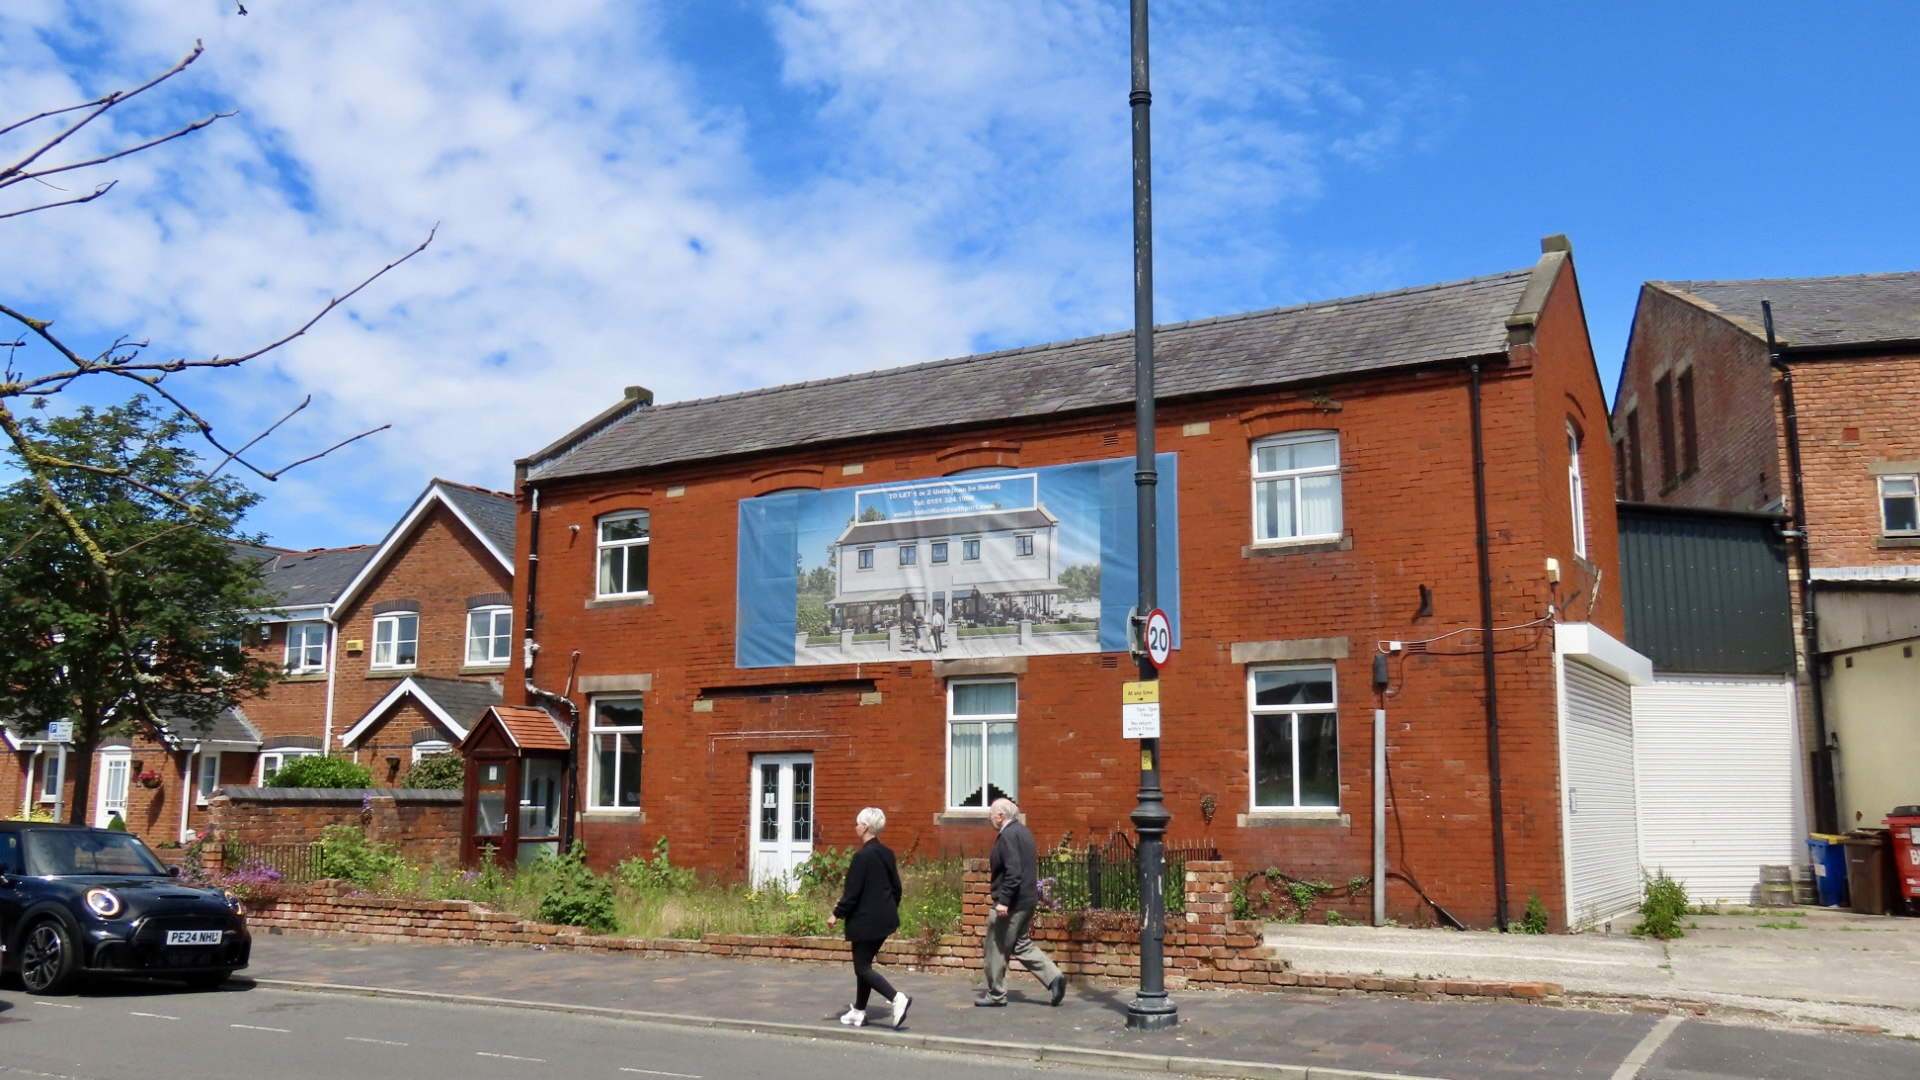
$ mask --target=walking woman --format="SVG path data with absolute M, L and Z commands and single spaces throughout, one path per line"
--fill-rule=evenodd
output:
M 877 839 L 885 827 L 886 815 L 878 807 L 867 807 L 858 813 L 854 829 L 861 845 L 851 859 L 842 896 L 828 919 L 829 929 L 839 920 L 845 920 L 845 934 L 850 943 L 856 982 L 856 998 L 839 1022 L 854 1027 L 865 1025 L 870 992 L 877 991 L 892 1007 L 892 1026 L 902 1027 L 912 1000 L 908 994 L 896 991 L 889 982 L 873 969 L 873 962 L 887 937 L 899 928 L 898 906 L 903 892 L 893 852 Z

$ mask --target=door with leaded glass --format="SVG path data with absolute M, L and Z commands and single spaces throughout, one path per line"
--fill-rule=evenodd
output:
M 812 753 L 754 755 L 751 762 L 750 881 L 755 888 L 796 883 L 798 867 L 812 854 L 814 830 L 814 766 Z

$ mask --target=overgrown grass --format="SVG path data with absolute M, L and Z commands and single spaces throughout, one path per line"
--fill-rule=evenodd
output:
M 603 932 L 624 936 L 695 939 L 709 933 L 755 935 L 816 935 L 829 933 L 826 921 L 841 892 L 846 855 L 830 849 L 817 854 L 811 882 L 803 872 L 794 888 L 751 888 L 741 883 L 716 880 L 672 864 L 664 841 L 650 858 L 632 857 L 611 874 L 595 874 L 571 860 L 543 859 L 525 867 L 504 867 L 490 860 L 480 869 L 464 871 L 439 865 L 423 867 L 398 866 L 368 887 L 369 892 L 426 900 L 477 901 L 530 920 L 548 921 L 557 913 L 599 908 L 597 903 L 582 906 L 581 897 L 604 888 L 612 895 L 611 917 Z M 962 906 L 963 872 L 960 859 L 909 859 L 900 863 L 903 891 L 899 937 L 935 937 L 958 930 Z

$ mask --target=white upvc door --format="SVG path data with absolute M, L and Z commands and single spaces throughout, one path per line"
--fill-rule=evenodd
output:
M 754 755 L 751 760 L 750 783 L 750 883 L 757 888 L 778 883 L 789 887 L 796 884 L 795 870 L 812 854 L 814 830 L 814 759 L 811 753 Z
M 99 789 L 96 801 L 95 826 L 105 828 L 115 815 L 125 822 L 131 765 L 131 750 L 122 748 L 101 750 L 99 754 Z

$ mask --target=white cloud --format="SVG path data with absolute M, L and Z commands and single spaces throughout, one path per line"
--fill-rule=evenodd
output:
M 368 0 L 302 5 L 260 0 L 241 18 L 228 0 L 133 0 L 88 5 L 38 0 L 0 10 L 0 99 L 37 110 L 156 74 L 201 38 L 208 53 L 155 103 L 98 134 L 96 146 L 215 106 L 241 115 L 104 171 L 122 186 L 101 202 L 6 223 L 0 298 L 61 316 L 61 327 L 96 347 L 118 331 L 151 338 L 162 353 L 231 354 L 275 337 L 439 225 L 434 245 L 302 338 L 243 372 L 182 383 L 231 436 L 255 431 L 309 392 L 316 405 L 272 442 L 262 461 L 280 463 L 382 422 L 395 427 L 269 488 L 258 523 L 292 546 L 374 540 L 432 475 L 505 488 L 514 458 L 539 448 L 640 382 L 668 401 L 1123 327 L 1131 321 L 1126 30 L 1122 6 L 1091 0 L 782 0 L 767 10 L 785 83 L 824 149 L 796 175 L 757 175 L 751 125 L 736 108 L 699 99 L 689 64 L 665 43 L 666 5 L 586 0 L 396 5 Z M 1390 155 L 1397 139 L 1303 42 L 1267 18 L 1249 24 L 1232 5 L 1163 3 L 1156 17 L 1207 26 L 1205 33 L 1156 33 L 1156 196 L 1163 237 L 1161 282 L 1178 281 L 1169 318 L 1225 313 L 1189 299 L 1224 280 L 1236 306 L 1286 249 L 1271 217 L 1323 190 L 1327 155 Z

